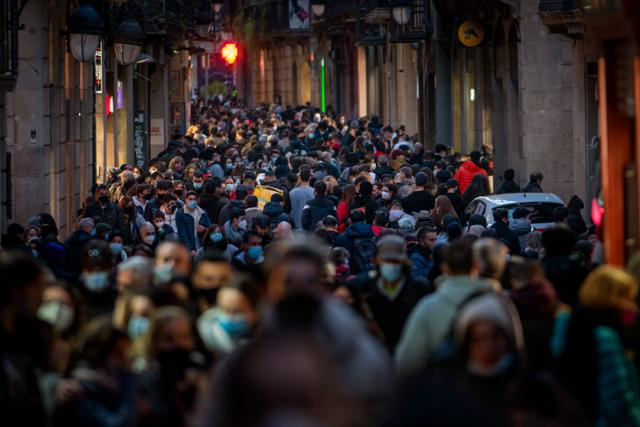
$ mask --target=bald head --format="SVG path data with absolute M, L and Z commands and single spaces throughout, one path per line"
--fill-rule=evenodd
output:
M 277 226 L 274 231 L 274 235 L 277 237 L 285 237 L 290 236 L 292 232 L 292 229 L 291 224 L 285 221 L 281 221 Z

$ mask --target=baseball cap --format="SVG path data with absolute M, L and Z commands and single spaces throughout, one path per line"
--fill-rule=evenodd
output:
M 378 242 L 376 249 L 376 257 L 383 261 L 390 261 L 409 262 L 405 245 L 405 239 L 395 234 L 384 235 Z

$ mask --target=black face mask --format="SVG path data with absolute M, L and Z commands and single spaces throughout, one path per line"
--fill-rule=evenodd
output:
M 100 196 L 99 199 L 98 199 L 101 204 L 107 204 L 109 201 L 109 197 L 107 196 Z
M 174 189 L 174 193 L 177 197 L 181 197 L 183 194 L 183 190 L 181 189 L 176 189 L 175 191 Z
M 173 383 L 178 382 L 184 379 L 186 370 L 192 365 L 191 358 L 190 359 L 191 352 L 181 348 L 176 348 L 164 351 L 157 353 L 156 358 L 160 365 L 162 378 L 169 383 Z
M 197 289 L 197 294 L 200 298 L 204 299 L 207 303 L 211 304 L 215 304 L 216 301 L 219 288 L 211 288 L 207 289 Z
M 155 196 L 151 193 L 147 193 L 149 194 L 144 194 L 143 197 L 145 200 L 150 200 Z
M 166 199 L 166 195 L 164 194 L 158 194 L 157 193 L 156 198 L 160 204 L 164 203 L 165 199 Z

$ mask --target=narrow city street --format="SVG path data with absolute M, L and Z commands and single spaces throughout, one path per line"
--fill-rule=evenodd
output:
M 2 0 L 0 35 L 0 408 L 3 427 L 183 427 L 640 426 L 640 321 L 638 317 L 640 264 L 640 3 L 633 0 Z

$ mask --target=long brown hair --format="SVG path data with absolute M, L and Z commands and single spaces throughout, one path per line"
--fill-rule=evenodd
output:
M 459 219 L 453 207 L 449 198 L 445 195 L 441 195 L 436 198 L 435 202 L 434 217 L 434 221 L 437 226 L 440 227 L 442 226 L 442 221 L 446 215 L 452 215 Z
M 341 201 L 343 201 L 349 206 L 352 204 L 355 199 L 356 193 L 356 188 L 354 184 L 348 184 L 344 186 L 342 194 Z

